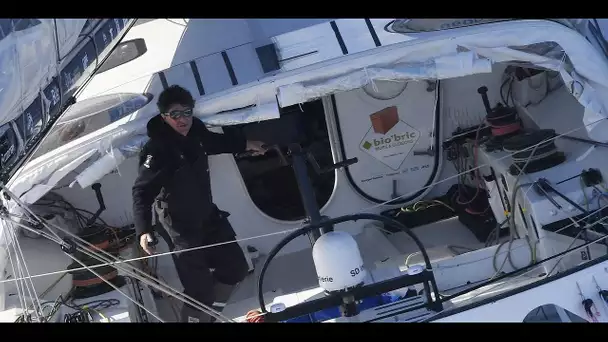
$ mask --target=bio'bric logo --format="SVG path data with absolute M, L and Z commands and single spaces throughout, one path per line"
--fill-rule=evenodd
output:
M 374 138 L 370 140 L 366 140 L 361 146 L 367 150 L 373 147 L 377 148 L 381 148 L 391 144 L 392 143 L 397 143 L 402 141 L 411 139 L 415 139 L 417 134 L 416 132 L 407 132 L 398 134 L 396 133 L 386 137 L 377 138 L 379 139 Z

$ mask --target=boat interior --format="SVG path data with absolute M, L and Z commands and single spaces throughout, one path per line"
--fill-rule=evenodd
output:
M 568 91 L 557 72 L 495 62 L 491 72 L 435 81 L 376 81 L 363 87 L 280 109 L 281 118 L 220 128 L 216 131 L 235 131 L 285 152 L 294 143 L 309 152 L 321 168 L 356 156 L 356 163 L 322 173 L 309 162 L 308 175 L 321 214 L 330 218 L 366 212 L 392 219 L 400 226 L 372 220 L 346 221 L 333 228 L 353 234 L 372 283 L 393 278 L 426 264 L 419 247 L 403 228 L 418 237 L 430 261 L 437 291 L 432 291 L 432 300 L 441 302 L 443 310 L 466 306 L 554 275 L 606 255 L 608 247 L 604 239 L 588 244 L 607 233 L 603 220 L 605 192 L 603 174 L 608 159 L 599 157 L 605 147 L 590 142 L 583 123 L 584 109 Z M 41 305 L 50 321 L 76 321 L 74 305 L 96 302 L 92 320 L 119 322 L 146 321 L 176 321 L 181 301 L 123 271 L 128 265 L 148 274 L 181 293 L 182 289 L 168 246 L 161 238 L 155 256 L 146 258 L 133 237 L 131 188 L 137 175 L 138 157 L 133 155 L 89 187 L 81 188 L 74 178 L 90 164 L 85 162 L 67 175 L 29 209 L 55 228 L 59 237 L 75 234 L 127 262 L 85 270 L 81 261 L 73 260 L 59 243 L 38 235 L 37 226 L 26 219 L 25 208 L 14 218 L 11 249 L 7 251 L 0 285 L 1 321 L 17 321 L 25 318 L 23 306 Z M 224 154 L 209 157 L 214 203 L 227 212 L 250 264 L 250 274 L 235 290 L 221 314 L 237 322 L 248 321 L 247 312 L 260 309 L 259 292 L 267 305 L 291 306 L 326 295 L 319 285 L 309 239 L 304 235 L 292 241 L 275 256 L 265 272 L 263 289 L 258 290 L 259 273 L 273 247 L 294 230 L 303 226 L 306 213 L 293 167 L 281 161 L 281 153 L 273 150 L 262 156 Z M 436 312 L 424 308 L 374 314 L 372 321 L 418 321 L 431 318 Z M 429 288 L 417 283 L 390 292 L 404 298 L 411 298 L 410 306 L 428 299 Z M 69 121 L 70 128 L 43 141 L 39 148 L 49 152 L 57 137 L 94 122 L 91 117 Z M 501 276 L 537 263 L 517 276 Z M 586 244 L 581 248 L 547 261 L 543 260 Z M 597 280 L 608 285 L 608 277 Z M 394 147 L 399 153 L 386 152 Z

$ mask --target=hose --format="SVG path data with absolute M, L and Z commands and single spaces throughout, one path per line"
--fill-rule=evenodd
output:
M 516 206 L 516 197 L 520 188 L 524 186 L 530 186 L 534 183 L 528 183 L 519 185 L 518 183 L 524 171 L 518 173 L 518 175 L 514 183 L 515 187 L 510 200 L 511 206 L 511 211 L 509 214 L 509 226 L 510 232 L 508 244 L 508 251 L 507 256 L 501 265 L 500 268 L 496 269 L 496 259 L 500 249 L 504 243 L 498 246 L 495 253 L 493 261 L 493 265 L 496 272 L 494 276 L 491 279 L 495 278 L 505 267 L 507 260 L 514 270 L 518 269 L 513 262 L 511 253 L 512 249 L 512 245 L 515 237 L 519 238 L 515 224 L 515 216 L 514 214 Z M 536 258 L 535 255 L 535 247 L 533 247 L 527 235 L 526 236 L 526 241 L 530 249 L 531 259 L 528 266 L 534 262 Z M 525 170 L 525 169 L 531 160 L 540 144 L 536 144 L 532 150 L 527 160 L 521 170 Z

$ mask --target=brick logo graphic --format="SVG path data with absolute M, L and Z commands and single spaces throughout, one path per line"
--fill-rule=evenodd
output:
M 370 115 L 371 126 L 361 142 L 360 149 L 394 170 L 398 170 L 418 140 L 421 132 L 399 119 L 397 108 L 394 106 L 388 107 Z

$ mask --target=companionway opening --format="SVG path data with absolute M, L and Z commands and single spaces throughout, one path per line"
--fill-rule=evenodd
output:
M 225 127 L 224 131 L 236 130 L 250 140 L 258 140 L 270 145 L 277 145 L 282 146 L 284 150 L 290 143 L 298 143 L 305 149 L 310 151 L 320 166 L 333 164 L 330 142 L 322 102 L 318 100 L 308 103 L 282 108 L 280 118 L 261 122 Z M 252 200 L 259 209 L 267 215 L 278 220 L 293 221 L 302 219 L 306 216 L 292 167 L 282 165 L 279 155 L 271 149 L 266 155 L 262 156 L 236 158 L 237 165 Z M 329 199 L 334 189 L 335 177 L 335 172 L 318 174 L 309 166 L 309 173 L 319 207 L 323 207 Z

